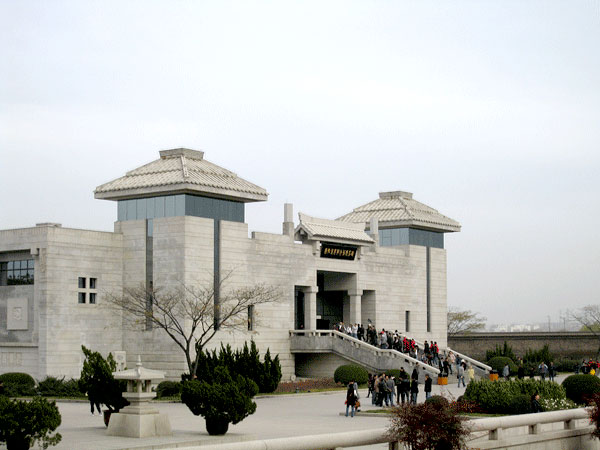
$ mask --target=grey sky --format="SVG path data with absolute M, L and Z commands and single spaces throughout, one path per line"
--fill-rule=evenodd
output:
M 396 1 L 207 2 L 195 1 L 0 1 L 0 188 L 0 229 L 31 226 L 37 222 L 55 221 L 69 227 L 111 230 L 116 216 L 116 204 L 93 199 L 93 188 L 157 158 L 159 149 L 186 147 L 204 150 L 206 158 L 269 190 L 270 201 L 246 207 L 250 230 L 280 232 L 284 202 L 294 202 L 295 211 L 333 219 L 389 190 L 409 190 L 419 200 L 462 223 L 463 232 L 447 235 L 449 304 L 480 311 L 492 322 L 520 322 L 558 318 L 558 310 L 600 302 L 600 207 L 600 1 L 498 1 L 412 2 Z

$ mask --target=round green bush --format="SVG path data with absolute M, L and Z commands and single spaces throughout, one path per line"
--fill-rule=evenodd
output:
M 509 364 L 510 374 L 512 375 L 516 374 L 518 369 L 516 365 L 510 358 L 501 356 L 497 356 L 490 359 L 487 363 L 492 369 L 496 371 L 501 375 L 504 367 L 507 363 Z
M 578 375 L 572 375 L 566 378 L 562 383 L 562 385 L 565 390 L 567 398 L 568 398 L 578 404 L 588 403 L 588 400 L 595 394 L 600 392 L 600 379 L 595 376 L 587 374 L 582 374 Z
M 385 374 L 390 376 L 391 377 L 398 378 L 400 374 L 400 370 L 398 369 L 391 369 L 386 371 L 385 370 Z
M 444 397 L 440 395 L 434 395 L 427 399 L 426 399 L 425 403 L 429 403 L 435 405 L 439 405 L 448 406 L 449 404 L 448 400 Z
M 182 385 L 180 382 L 168 381 L 164 381 L 159 383 L 156 389 L 157 398 L 167 397 L 179 395 L 181 393 Z
M 35 381 L 29 374 L 16 372 L 11 372 L 0 375 L 0 380 L 4 385 L 6 394 L 10 397 L 17 396 L 26 396 L 33 395 L 35 390 Z
M 510 399 L 506 413 L 514 415 L 532 413 L 531 404 L 531 396 L 527 394 L 516 394 Z
M 356 365 L 342 365 L 337 368 L 334 374 L 334 381 L 346 385 L 351 381 L 353 381 L 359 384 L 363 384 L 367 383 L 368 379 L 368 373 L 366 369 L 360 366 Z

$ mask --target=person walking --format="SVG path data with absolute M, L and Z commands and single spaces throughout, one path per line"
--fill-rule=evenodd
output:
M 525 375 L 525 370 L 522 362 L 521 362 L 518 368 L 517 374 L 517 378 L 520 379 L 524 379 Z
M 553 363 L 554 362 L 550 362 L 550 366 L 548 368 L 548 373 L 549 379 L 550 381 L 554 381 L 555 376 L 556 372 L 556 369 Z
M 502 375 L 507 381 L 510 379 L 510 368 L 508 362 L 507 362 L 503 368 Z
M 454 354 L 451 350 L 448 355 L 447 359 L 449 363 L 449 370 L 451 375 L 453 374 L 453 370 L 452 368 L 456 361 L 456 359 Z
M 349 409 L 351 407 L 351 417 L 354 417 L 355 409 L 356 402 L 358 397 L 358 394 L 356 390 L 354 381 L 351 381 L 348 385 L 346 400 L 346 417 L 348 417 Z
M 432 380 L 429 375 L 430 374 L 426 374 L 425 377 L 424 390 L 425 394 L 425 398 L 426 400 L 430 398 L 431 397 L 432 385 Z
M 416 405 L 417 403 L 418 391 L 419 393 L 418 384 L 418 379 L 415 378 L 411 380 L 410 392 L 411 394 L 411 404 Z
M 369 373 L 368 376 L 368 390 L 367 397 L 365 398 L 369 398 L 373 391 L 373 375 Z
M 467 383 L 469 384 L 475 380 L 475 374 L 473 366 L 470 363 L 467 370 Z
M 402 367 L 400 374 L 400 395 L 401 403 L 404 404 L 410 402 L 410 381 L 408 373 Z
M 394 380 L 392 376 L 386 376 L 386 385 L 387 389 L 386 393 L 387 393 L 386 405 L 387 407 L 389 401 L 389 406 L 394 406 L 394 398 L 395 384 Z
M 538 365 L 538 370 L 541 377 L 541 380 L 544 381 L 548 373 L 548 367 L 543 360 L 539 366 Z
M 458 386 L 459 388 L 462 380 L 463 387 L 467 387 L 466 386 L 464 378 L 464 372 L 465 374 L 464 366 L 463 364 L 459 364 L 457 368 L 457 376 L 458 382 Z

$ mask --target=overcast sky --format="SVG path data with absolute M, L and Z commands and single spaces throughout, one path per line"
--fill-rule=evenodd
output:
M 462 224 L 462 232 L 446 235 L 449 304 L 478 311 L 494 323 L 558 320 L 559 311 L 600 301 L 600 1 L 590 1 L 323 1 L 228 2 L 224 1 L 0 1 L 0 189 L 0 229 L 26 227 L 49 220 L 69 227 L 111 230 L 116 219 L 116 203 L 93 199 L 93 188 L 157 158 L 159 149 L 186 147 L 205 151 L 205 158 L 269 190 L 269 202 L 247 205 L 246 212 L 250 230 L 281 232 L 284 202 L 294 203 L 294 211 L 334 219 L 378 197 L 379 191 L 404 190 Z

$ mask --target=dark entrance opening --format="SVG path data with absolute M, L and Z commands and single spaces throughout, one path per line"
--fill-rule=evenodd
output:
M 317 285 L 318 287 L 316 311 L 317 317 L 317 329 L 327 330 L 332 329 L 335 324 L 343 321 L 343 303 L 346 292 L 344 291 L 325 291 L 325 287 L 324 274 L 321 272 L 317 272 Z
M 301 290 L 297 289 L 295 291 L 295 329 L 298 330 L 305 329 L 304 316 L 304 307 L 305 303 L 304 298 L 305 294 Z

